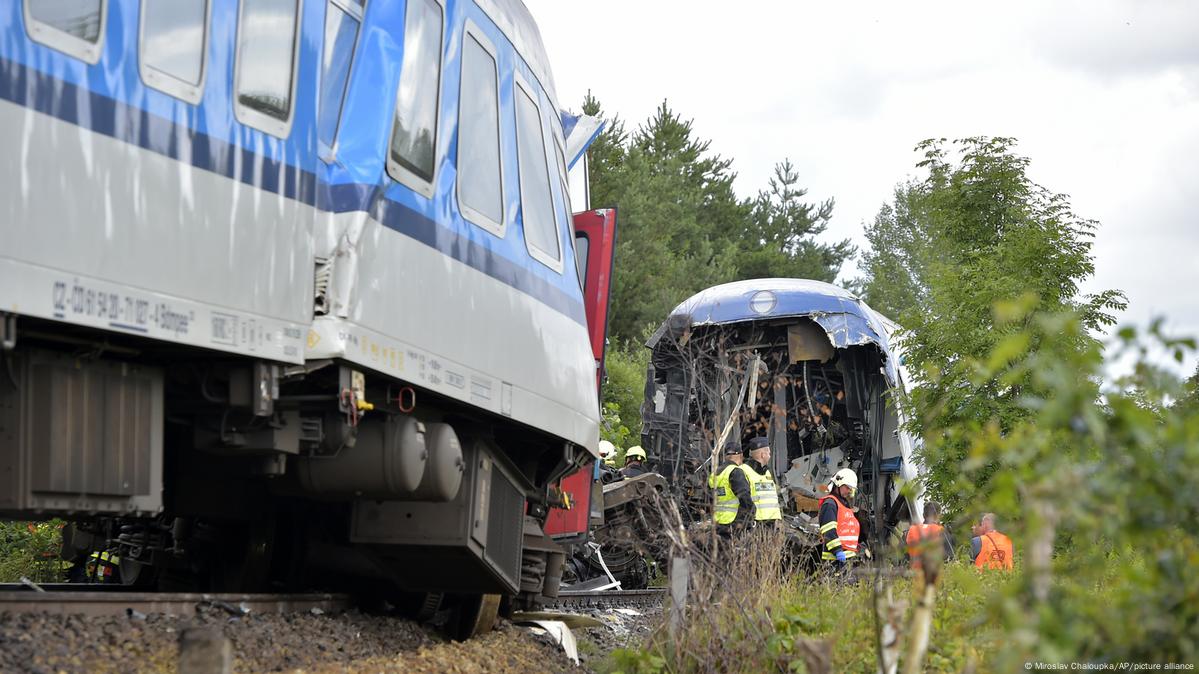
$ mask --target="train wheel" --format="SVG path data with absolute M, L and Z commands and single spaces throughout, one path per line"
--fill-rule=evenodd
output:
M 493 629 L 497 620 L 502 596 L 498 594 L 465 595 L 458 609 L 451 637 L 460 641 L 485 634 Z

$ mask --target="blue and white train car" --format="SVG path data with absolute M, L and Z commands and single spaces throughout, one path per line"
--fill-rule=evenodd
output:
M 841 287 L 818 281 L 776 278 L 740 281 L 705 289 L 678 305 L 646 344 L 652 351 L 643 410 L 643 444 L 694 513 L 706 513 L 711 501 L 706 479 L 711 467 L 714 446 L 727 425 L 731 430 L 727 438 L 744 443 L 764 436 L 772 449 L 769 468 L 786 488 L 785 511 L 797 514 L 814 510 L 831 476 L 841 468 L 852 468 L 861 478 L 859 496 L 866 540 L 880 546 L 902 520 L 921 521 L 922 498 L 901 488 L 920 479 L 915 440 L 905 429 L 901 408 L 890 399 L 906 389 L 894 333 L 899 327 Z
M 120 554 L 125 580 L 158 577 L 160 568 L 203 585 L 253 584 L 323 566 L 347 575 L 390 578 L 400 590 L 512 593 L 539 580 L 521 576 L 524 502 L 536 522 L 555 501 L 551 483 L 596 454 L 598 419 L 593 315 L 608 298 L 584 295 L 582 266 L 610 265 L 611 247 L 593 246 L 577 261 L 566 175 L 598 128 L 561 113 L 537 26 L 518 0 L 11 0 L 0 6 L 0 280 L 6 386 L 0 400 L 0 512 L 19 517 L 63 515 L 77 520 L 71 542 L 80 554 L 103 547 Z M 554 552 L 524 569 L 554 568 Z

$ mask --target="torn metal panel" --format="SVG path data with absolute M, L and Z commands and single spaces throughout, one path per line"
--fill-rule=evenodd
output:
M 560 112 L 566 144 L 566 154 L 567 170 L 572 169 L 588 148 L 592 144 L 602 131 L 605 125 L 604 120 L 589 115 L 578 115 L 565 111 Z
M 801 317 L 811 319 L 824 330 L 834 349 L 873 344 L 883 351 L 888 382 L 893 386 L 898 382 L 895 369 L 896 359 L 888 336 L 894 323 L 874 311 L 862 300 L 848 291 L 828 283 L 813 280 L 776 278 L 749 280 L 725 284 L 704 290 L 678 305 L 645 345 L 653 350 L 666 334 L 681 336 L 698 327 Z
M 799 323 L 787 326 L 788 352 L 790 362 L 795 363 L 812 360 L 827 362 L 834 356 L 834 350 L 825 333 L 815 326 L 809 323 Z

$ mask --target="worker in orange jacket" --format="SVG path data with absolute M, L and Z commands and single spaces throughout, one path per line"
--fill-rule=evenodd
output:
M 996 516 L 992 513 L 986 513 L 981 519 L 979 525 L 974 528 L 975 536 L 972 540 L 972 555 L 976 568 L 990 570 L 1013 570 L 1014 549 L 1011 539 L 995 529 Z
M 818 521 L 825 546 L 822 552 L 822 560 L 831 564 L 833 569 L 840 572 L 845 570 L 848 564 L 856 562 L 860 544 L 860 523 L 851 505 L 858 483 L 857 475 L 851 468 L 840 469 L 829 482 L 829 494 L 820 499 Z
M 941 546 L 944 561 L 951 561 L 954 556 L 953 546 L 947 530 L 940 524 L 940 508 L 936 503 L 929 501 L 924 504 L 923 511 L 924 524 L 913 524 L 908 530 L 905 537 L 907 553 L 913 569 L 922 569 L 921 556 L 932 546 Z

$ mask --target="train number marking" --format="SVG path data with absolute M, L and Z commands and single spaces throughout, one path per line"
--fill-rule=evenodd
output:
M 51 287 L 51 305 L 55 318 L 106 322 L 110 328 L 146 333 L 152 330 L 171 333 L 178 337 L 188 335 L 195 318 L 194 311 L 184 310 L 165 302 L 154 303 L 148 299 L 134 295 L 113 292 L 90 285 L 78 279 L 74 279 L 69 282 L 64 280 L 54 281 Z

